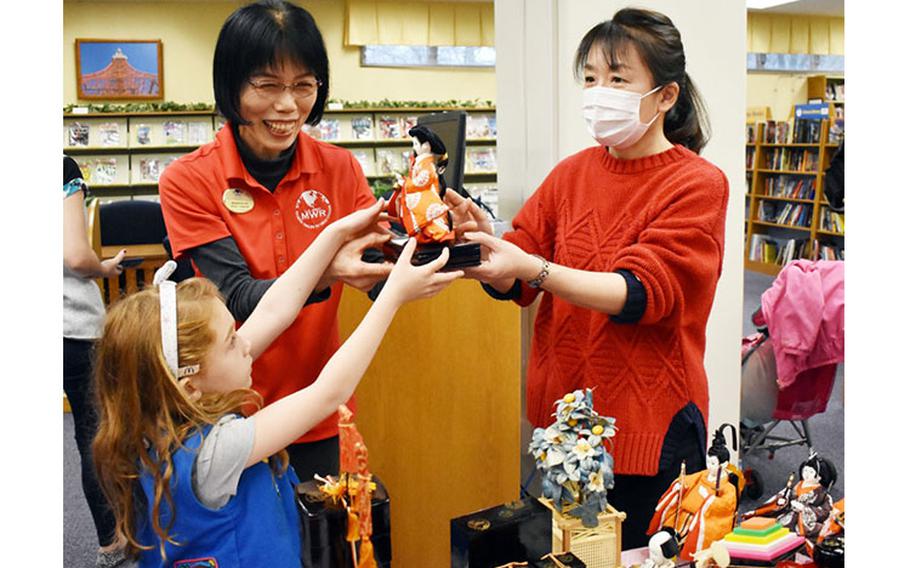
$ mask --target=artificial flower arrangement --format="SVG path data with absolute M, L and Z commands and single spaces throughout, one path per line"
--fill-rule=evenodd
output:
M 534 430 L 529 450 L 543 476 L 542 487 L 544 497 L 551 500 L 554 506 L 565 514 L 581 519 L 583 526 L 591 528 L 598 526 L 598 514 L 607 510 L 607 490 L 613 487 L 613 458 L 607 446 L 612 450 L 612 440 L 617 430 L 614 418 L 601 416 L 594 410 L 592 389 L 571 392 L 556 402 L 555 422 L 546 428 L 538 428 Z

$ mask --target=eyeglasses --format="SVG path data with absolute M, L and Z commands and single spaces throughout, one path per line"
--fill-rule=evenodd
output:
M 287 84 L 270 79 L 257 81 L 249 80 L 247 81 L 259 95 L 264 98 L 275 99 L 279 98 L 286 89 L 290 89 L 292 96 L 297 99 L 304 99 L 312 96 L 323 83 L 321 80 L 315 79 L 304 80 L 291 84 Z

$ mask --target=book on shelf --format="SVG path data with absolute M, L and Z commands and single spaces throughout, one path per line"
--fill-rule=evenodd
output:
M 82 172 L 82 177 L 91 189 L 92 186 L 100 186 L 127 183 L 129 178 L 129 156 L 80 156 L 75 160 Z
M 466 122 L 466 139 L 482 139 L 495 138 L 497 134 L 496 125 L 496 119 L 495 114 L 468 114 Z
M 746 169 L 751 169 L 754 167 L 755 147 L 747 147 L 746 152 Z
M 340 128 L 341 126 L 339 118 L 332 118 L 324 117 L 318 125 L 304 125 L 304 132 L 315 139 L 326 141 L 337 141 L 341 139 Z
M 116 121 L 99 124 L 98 129 L 100 141 L 100 145 L 104 147 L 117 147 L 122 145 L 120 126 Z
M 757 132 L 757 124 L 746 124 L 746 144 L 753 144 L 756 142 Z
M 496 151 L 495 147 L 488 147 L 477 146 L 473 147 L 469 147 L 466 152 L 466 173 L 495 173 L 497 168 Z
M 352 139 L 355 140 L 374 140 L 373 127 L 373 121 L 371 115 L 361 115 L 359 116 L 352 117 L 351 121 Z
M 807 204 L 783 202 L 773 202 L 765 200 L 760 200 L 760 207 L 758 213 L 758 220 L 762 222 L 798 227 L 807 228 L 810 226 L 812 217 L 812 206 Z
M 376 171 L 376 165 L 373 148 L 356 148 L 350 150 L 362 168 L 364 175 L 368 176 L 375 175 Z
M 135 183 L 157 183 L 161 174 L 167 167 L 175 161 L 179 156 L 173 155 L 168 156 L 144 156 L 139 159 L 139 165 L 138 176 L 132 180 Z
M 205 144 L 211 141 L 213 136 L 211 122 L 193 121 L 188 123 L 188 143 L 191 145 L 200 145 Z
M 187 123 L 183 121 L 167 121 L 163 123 L 164 141 L 166 145 L 181 145 L 186 143 L 187 135 Z
M 816 144 L 820 142 L 821 134 L 821 118 L 800 118 L 795 120 L 795 129 L 793 139 L 794 143 L 809 143 Z
M 789 171 L 816 172 L 818 168 L 818 152 L 813 149 L 775 148 L 765 155 L 765 168 L 774 170 Z
M 407 137 L 403 135 L 402 124 L 400 118 L 396 116 L 381 116 L 379 119 L 379 139 L 401 139 Z
M 395 173 L 403 174 L 407 171 L 408 157 L 411 151 L 410 149 L 403 150 L 399 148 L 375 148 L 376 160 L 375 171 L 377 175 L 391 175 Z
M 832 211 L 829 207 L 822 205 L 820 212 L 820 218 L 819 227 L 823 230 L 828 232 L 841 233 L 845 233 L 844 214 Z
M 89 134 L 90 128 L 88 124 L 77 122 L 72 122 L 68 128 L 68 146 L 75 147 L 87 147 L 89 144 Z
M 780 176 L 767 176 L 765 179 L 765 194 L 770 197 L 796 199 L 813 200 L 815 196 L 815 179 L 810 177 L 782 175 Z
M 152 142 L 152 127 L 148 124 L 141 123 L 136 125 L 136 140 L 137 144 L 142 145 L 150 145 Z
M 763 142 L 767 144 L 785 144 L 790 142 L 791 138 L 792 126 L 789 121 L 776 121 L 770 120 L 765 123 Z

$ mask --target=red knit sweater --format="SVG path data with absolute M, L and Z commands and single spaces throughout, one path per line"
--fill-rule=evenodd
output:
M 613 323 L 607 314 L 575 306 L 549 293 L 544 293 L 535 324 L 527 376 L 527 414 L 534 426 L 545 426 L 552 422 L 553 402 L 574 389 L 594 387 L 595 408 L 602 414 L 616 417 L 618 429 L 614 449 L 616 474 L 656 475 L 664 436 L 674 415 L 689 402 L 695 403 L 708 423 L 708 388 L 704 366 L 705 330 L 723 260 L 724 224 L 729 191 L 726 177 L 718 168 L 680 145 L 656 155 L 634 160 L 618 160 L 601 146 L 583 150 L 558 164 L 513 220 L 514 230 L 503 237 L 525 250 L 569 267 L 591 271 L 629 270 L 644 284 L 648 307 L 638 324 Z M 522 283 L 520 305 L 530 305 L 538 292 Z

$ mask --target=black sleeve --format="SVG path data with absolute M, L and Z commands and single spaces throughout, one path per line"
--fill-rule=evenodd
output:
M 224 297 L 227 307 L 236 320 L 245 321 L 249 316 L 275 279 L 256 279 L 251 276 L 249 268 L 233 237 L 225 237 L 187 251 L 202 274 L 215 283 Z M 331 294 L 331 287 L 318 291 L 314 291 L 307 300 L 306 305 L 327 300 Z
M 79 178 L 83 178 L 83 175 L 77 163 L 71 157 L 64 155 L 63 164 L 63 185 L 65 185 L 74 179 Z
M 521 287 L 520 280 L 516 279 L 510 289 L 503 294 L 488 284 L 481 282 L 482 288 L 493 298 L 499 300 L 515 300 L 519 298 L 521 294 Z
M 637 323 L 643 316 L 646 310 L 647 304 L 647 296 L 643 284 L 628 270 L 621 269 L 616 272 L 621 275 L 625 279 L 627 287 L 627 299 L 620 314 L 610 316 L 611 321 L 615 323 L 626 324 Z

